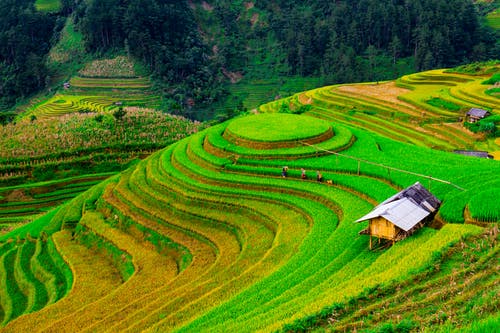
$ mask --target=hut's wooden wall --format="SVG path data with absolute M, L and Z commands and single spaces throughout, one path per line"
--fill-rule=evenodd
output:
M 380 238 L 388 239 L 391 240 L 395 239 L 396 235 L 396 226 L 382 217 L 379 217 L 374 219 L 370 220 L 369 227 L 370 235 Z

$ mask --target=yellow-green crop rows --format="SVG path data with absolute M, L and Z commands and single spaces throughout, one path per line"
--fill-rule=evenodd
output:
M 115 173 L 102 173 L 65 178 L 60 180 L 42 182 L 5 187 L 0 187 L 0 233 L 4 234 L 19 226 L 30 222 L 51 209 L 75 197 Z
M 359 127 L 395 140 L 449 151 L 456 149 L 492 149 L 487 143 L 478 142 L 479 137 L 465 129 L 463 123 L 467 111 L 473 107 L 486 109 L 495 114 L 500 113 L 500 101 L 498 97 L 485 92 L 492 87 L 481 83 L 500 70 L 498 64 L 493 66 L 487 73 L 478 75 L 455 73 L 448 70 L 435 70 L 403 76 L 395 82 L 382 82 L 331 86 L 320 88 L 295 95 L 287 99 L 269 103 L 260 107 L 261 112 L 278 112 L 281 104 L 286 103 L 292 110 L 304 105 L 310 105 L 309 115 L 344 124 Z M 500 148 L 493 145 L 493 149 L 500 150 Z
M 401 142 L 357 128 L 339 114 L 315 106 L 309 115 L 322 114 L 326 118 L 316 132 L 291 130 L 285 135 L 279 131 L 284 122 L 306 123 L 308 115 L 256 116 L 235 120 L 229 135 L 225 133 L 231 121 L 206 129 L 157 152 L 126 171 L 92 188 L 55 211 L 3 238 L 5 252 L 1 274 L 9 274 L 13 253 L 21 255 L 24 242 L 52 238 L 72 273 L 72 287 L 61 301 L 25 316 L 5 316 L 3 330 L 13 333 L 33 329 L 56 331 L 137 331 L 234 332 L 274 331 L 315 314 L 337 303 L 357 299 L 367 291 L 412 280 L 416 272 L 425 272 L 443 261 L 450 246 L 482 232 L 482 228 L 469 224 L 446 224 L 450 222 L 496 223 L 495 205 L 478 205 L 477 201 L 492 196 L 491 188 L 500 188 L 497 176 L 500 168 L 497 161 L 475 159 Z M 439 216 L 445 224 L 441 229 L 425 228 L 412 237 L 388 249 L 369 251 L 367 237 L 358 234 L 366 225 L 352 223 L 376 204 L 416 181 L 420 181 L 441 199 L 446 211 Z M 36 303 L 31 296 L 39 286 L 27 266 L 25 277 L 31 284 L 19 282 L 2 304 L 3 313 L 23 314 Z M 265 123 L 270 146 L 264 147 L 259 133 L 239 137 L 238 133 L 250 133 L 260 124 L 251 117 L 256 117 Z M 81 261 L 96 249 L 101 254 L 95 261 L 95 269 Z M 403 123 L 392 128 L 395 137 L 411 133 Z M 416 175 L 430 175 L 451 182 L 463 190 Z M 326 92 L 310 95 L 326 104 L 333 95 Z M 470 325 L 474 320 L 462 317 L 454 326 Z M 486 308 L 476 320 L 486 319 L 494 310 Z M 316 170 L 332 183 L 315 181 Z M 305 168 L 308 179 L 300 179 L 300 168 Z M 390 112 L 386 104 L 377 110 L 382 114 Z M 289 167 L 287 177 L 282 177 L 281 172 L 284 165 Z M 467 171 L 473 168 L 477 178 L 467 177 Z M 366 101 L 361 101 L 357 107 L 365 107 Z M 398 168 L 412 173 L 400 172 L 390 168 Z M 489 183 L 486 189 L 477 185 Z M 334 103 L 347 103 L 343 98 Z M 422 139 L 417 135 L 409 141 Z
M 80 71 L 79 75 L 72 77 L 64 86 L 59 88 L 57 93 L 52 97 L 30 108 L 24 115 L 38 118 L 57 117 L 65 114 L 77 112 L 83 113 L 94 112 L 110 112 L 120 107 L 133 106 L 152 108 L 159 108 L 160 98 L 154 91 L 149 77 L 138 76 L 134 68 L 134 63 L 124 56 L 119 56 L 113 59 L 96 60 L 90 63 Z
M 0 199 L 0 234 L 8 232 L 22 225 L 32 221 L 52 208 L 76 196 L 106 177 L 123 170 L 130 164 L 198 130 L 203 125 L 178 116 L 172 116 L 156 110 L 128 107 L 122 119 L 117 119 L 111 114 L 99 112 L 68 114 L 57 118 L 31 119 L 27 118 L 14 123 L 0 126 Z
M 51 238 L 44 240 L 40 238 L 36 240 L 28 238 L 22 241 L 4 243 L 0 249 L 2 274 L 0 282 L 1 286 L 2 324 L 4 324 L 26 313 L 37 311 L 50 304 L 54 303 L 66 295 L 71 288 L 72 276 L 69 267 L 64 263 Z

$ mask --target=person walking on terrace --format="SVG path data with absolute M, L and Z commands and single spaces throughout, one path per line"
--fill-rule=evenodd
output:
M 322 182 L 323 181 L 323 177 L 320 171 L 317 171 L 317 180 L 318 182 Z
M 282 177 L 285 178 L 287 177 L 288 167 L 286 166 L 285 165 L 282 169 Z

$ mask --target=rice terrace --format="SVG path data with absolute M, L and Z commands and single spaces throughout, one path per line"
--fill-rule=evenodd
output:
M 28 63 L 43 59 L 48 67 L 39 89 L 0 100 L 0 332 L 477 332 L 500 332 L 499 224 L 500 220 L 500 64 L 483 50 L 498 30 L 498 7 L 493 0 L 470 3 L 483 11 L 484 38 L 473 48 L 479 62 L 457 60 L 448 68 L 429 63 L 439 56 L 432 53 L 422 57 L 430 66 L 414 63 L 418 49 L 402 62 L 396 59 L 404 43 L 393 38 L 389 55 L 374 52 L 371 45 L 359 56 L 336 35 L 327 45 L 332 61 L 356 61 L 355 70 L 374 70 L 365 81 L 328 80 L 327 66 L 307 56 L 277 56 L 287 41 L 274 42 L 280 33 L 265 35 L 294 4 L 245 2 L 171 2 L 105 1 L 70 1 L 38 0 L 27 3 L 25 10 L 55 21 L 49 30 L 56 31 L 43 57 L 30 53 Z M 308 4 L 299 13 L 306 29 L 322 9 Z M 14 86 L 13 75 L 0 59 L 0 73 L 5 87 Z M 248 38 L 247 57 L 237 47 L 234 37 Z M 376 73 L 377 64 L 398 74 L 389 79 Z M 303 32 L 297 32 L 298 53 L 303 52 Z M 154 21 L 169 31 L 147 30 Z M 307 61 L 322 68 L 307 74 Z M 346 1 L 333 4 L 348 13 Z M 402 67 L 424 69 L 399 74 Z M 303 66 L 304 76 L 288 67 Z M 207 121 L 210 112 L 222 112 Z M 199 110 L 201 118 L 189 118 Z M 216 81 L 226 76 L 225 86 Z M 342 45 L 343 55 L 334 53 Z
M 410 117 L 426 119 L 458 117 L 458 113 L 423 104 L 416 97 L 420 88 L 433 96 L 462 105 L 488 105 L 495 114 L 495 95 L 486 95 L 473 83 L 485 77 L 430 72 L 404 78 L 396 92 L 407 91 L 404 98 L 393 100 L 379 93 L 357 97 L 355 88 L 363 89 L 364 85 L 327 87 L 299 94 L 261 107 L 262 114 L 241 117 L 206 129 L 157 152 L 141 162 L 99 184 L 33 222 L 2 236 L 2 318 L 5 332 L 36 330 L 78 331 L 83 330 L 220 331 L 297 330 L 312 326 L 341 330 L 362 329 L 364 324 L 414 328 L 436 325 L 459 325 L 479 332 L 498 323 L 498 230 L 500 207 L 496 195 L 500 185 L 498 161 L 463 156 L 426 147 L 438 145 L 444 149 L 476 144 L 465 139 L 465 129 L 433 122 L 413 131 Z M 416 180 L 422 183 L 443 202 L 433 223 L 393 246 L 369 250 L 367 236 L 357 235 L 365 226 L 352 223 L 376 205 Z M 304 114 L 277 113 L 285 102 L 289 110 L 300 109 L 301 101 L 310 106 Z M 371 106 L 375 114 L 343 111 L 349 102 L 348 109 Z M 463 132 L 463 141 L 445 140 L 452 132 Z M 322 172 L 325 182 L 316 181 L 316 170 Z M 282 165 L 289 167 L 286 179 L 281 176 Z M 388 135 L 380 131 L 382 122 L 387 124 Z M 300 178 L 300 168 L 306 169 L 306 179 Z M 438 298 L 442 303 L 437 311 L 434 302 Z M 443 287 L 454 280 L 451 290 Z M 413 84 L 414 90 L 403 90 Z

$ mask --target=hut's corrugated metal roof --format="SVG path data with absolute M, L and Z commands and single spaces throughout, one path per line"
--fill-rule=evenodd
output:
M 398 201 L 394 201 L 392 202 L 384 205 L 380 205 L 376 207 L 369 213 L 354 222 L 360 222 L 382 216 L 386 211 L 392 208 L 398 204 Z
M 383 217 L 405 231 L 409 231 L 410 230 L 431 213 L 417 205 L 411 200 L 407 198 L 403 198 L 377 207 L 376 209 L 355 222 L 360 222 L 379 217 Z
M 433 212 L 438 209 L 441 203 L 438 199 L 418 182 L 409 187 L 401 191 L 389 198 L 382 202 L 379 206 L 384 205 L 390 202 L 400 199 L 404 198 L 408 198 L 412 200 L 419 206 L 424 209 L 428 210 L 429 212 Z
M 489 159 L 493 157 L 487 153 L 489 152 L 485 151 L 481 151 L 465 150 L 454 150 L 453 152 L 457 154 L 468 156 L 471 156 L 483 158 L 487 158 Z
M 356 223 L 379 217 L 383 217 L 407 232 L 408 231 L 430 214 L 438 209 L 441 203 L 438 199 L 434 196 L 417 181 L 415 184 L 403 190 L 384 201 L 373 209 L 372 211 L 356 221 Z
M 489 114 L 489 111 L 483 109 L 475 108 L 471 108 L 467 113 L 467 115 L 471 116 L 480 117 L 478 118 L 483 118 Z

